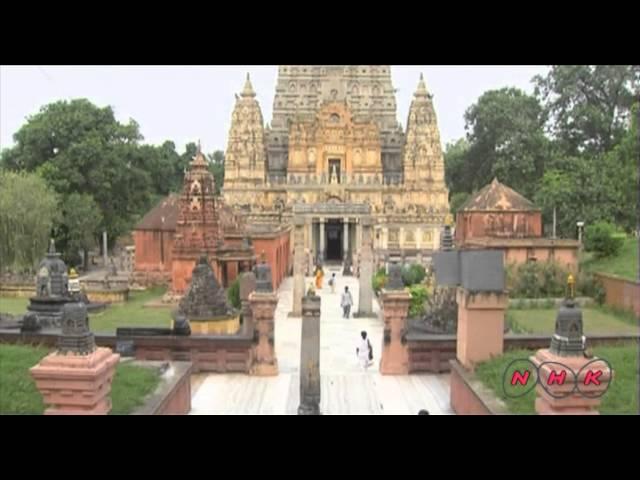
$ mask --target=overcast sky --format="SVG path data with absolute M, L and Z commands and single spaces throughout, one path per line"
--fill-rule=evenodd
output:
M 85 97 L 99 106 L 113 106 L 117 119 L 126 122 L 131 117 L 138 122 L 146 142 L 159 144 L 166 140 L 173 140 L 181 153 L 186 143 L 201 139 L 204 151 L 225 150 L 235 93 L 241 91 L 246 73 L 249 72 L 266 122 L 270 122 L 277 71 L 277 66 L 0 66 L 0 148 L 13 146 L 13 135 L 25 121 L 26 117 L 35 113 L 44 105 L 57 100 Z M 443 145 L 465 135 L 463 113 L 484 91 L 509 86 L 518 87 L 528 92 L 533 90 L 531 80 L 535 74 L 544 74 L 549 68 L 541 66 L 392 66 L 392 81 L 397 91 L 398 119 L 405 128 L 410 102 L 421 72 L 434 99 Z

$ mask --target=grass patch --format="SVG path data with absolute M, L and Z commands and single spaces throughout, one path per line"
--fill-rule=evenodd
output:
M 110 306 L 104 311 L 90 316 L 90 327 L 93 332 L 98 333 L 107 333 L 114 332 L 119 327 L 130 327 L 134 326 L 147 327 L 171 327 L 171 309 L 167 308 L 144 308 L 143 305 L 152 300 L 162 297 L 166 289 L 158 287 L 143 291 L 131 292 L 129 299 L 126 303 L 120 304 L 114 304 Z
M 28 369 L 34 366 L 51 351 L 47 348 L 18 345 L 0 345 L 0 385 L 2 389 L 0 397 L 0 414 L 40 414 L 44 412 L 45 406 Z M 113 382 L 111 395 L 112 401 L 112 409 L 111 414 L 127 414 L 143 404 L 146 397 L 155 390 L 160 380 L 158 372 L 144 367 L 123 364 L 119 364 L 116 368 L 116 374 Z
M 609 389 L 602 398 L 602 402 L 599 411 L 604 414 L 638 414 L 638 346 L 634 344 L 626 344 L 619 346 L 597 347 L 593 349 L 595 355 L 605 359 L 611 364 L 614 371 L 614 377 Z M 507 352 L 503 355 L 490 361 L 481 363 L 476 370 L 477 377 L 487 386 L 493 390 L 496 395 L 505 402 L 510 412 L 518 414 L 535 414 L 534 404 L 536 396 L 535 389 L 533 389 L 523 396 L 518 398 L 509 398 L 504 394 L 503 381 L 505 370 L 509 364 L 515 360 L 528 358 L 533 355 L 533 351 L 520 350 Z
M 0 345 L 0 384 L 1 388 L 0 399 L 0 414 L 43 414 L 45 407 L 41 397 L 29 372 L 30 368 L 34 366 L 45 356 L 50 352 L 47 348 L 12 345 Z
M 28 298 L 2 297 L 0 297 L 0 312 L 4 313 L 8 313 L 14 315 L 23 314 L 26 312 L 29 301 Z
M 117 368 L 112 387 L 111 395 L 112 401 L 112 409 L 110 414 L 115 415 L 125 415 L 130 413 L 135 409 L 143 405 L 145 398 L 155 390 L 160 380 L 158 372 L 152 369 L 132 365 L 120 364 Z
M 615 256 L 596 259 L 591 255 L 584 261 L 582 266 L 586 269 L 592 272 L 599 272 L 612 274 L 632 280 L 636 280 L 638 272 L 638 238 L 627 237 L 619 253 Z
M 112 333 L 119 327 L 135 326 L 146 327 L 171 327 L 171 310 L 167 308 L 144 308 L 143 305 L 151 300 L 161 298 L 165 291 L 164 287 L 157 287 L 148 290 L 130 292 L 129 301 L 122 304 L 112 304 L 104 311 L 90 316 L 90 328 L 95 333 Z M 24 298 L 17 298 L 1 297 L 0 302 L 0 312 L 15 314 L 23 314 L 27 311 L 28 299 Z
M 622 313 L 606 307 L 582 308 L 584 332 L 586 336 L 597 334 L 638 334 L 638 324 L 632 314 Z M 536 309 L 516 309 L 507 310 L 508 324 L 516 334 L 516 328 L 526 333 L 554 334 L 555 322 L 557 314 L 557 309 L 540 308 Z

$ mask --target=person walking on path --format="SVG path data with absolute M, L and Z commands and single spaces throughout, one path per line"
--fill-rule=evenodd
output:
M 356 348 L 356 352 L 361 366 L 365 371 L 372 364 L 373 356 L 372 347 L 367 336 L 367 332 L 362 330 L 361 337 L 358 347 Z
M 324 272 L 321 265 L 318 264 L 316 268 L 315 275 L 316 288 L 317 290 L 321 290 L 323 285 Z
M 333 294 L 335 293 L 336 275 L 335 273 L 332 273 L 332 275 L 328 283 L 331 288 L 331 293 Z
M 343 318 L 349 318 L 351 308 L 353 304 L 353 300 L 350 292 L 349 291 L 348 286 L 345 286 L 345 290 L 342 295 L 341 302 L 341 306 L 343 309 Z

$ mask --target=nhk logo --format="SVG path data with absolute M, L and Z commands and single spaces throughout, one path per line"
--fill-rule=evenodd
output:
M 503 377 L 503 389 L 507 397 L 516 398 L 525 395 L 538 385 L 545 390 L 547 394 L 555 398 L 564 398 L 573 394 L 577 394 L 587 398 L 600 398 L 610 387 L 612 367 L 606 359 L 596 358 L 583 365 L 576 373 L 570 366 L 554 361 L 543 362 L 538 365 L 534 364 L 531 360 L 524 358 L 512 361 L 505 370 Z

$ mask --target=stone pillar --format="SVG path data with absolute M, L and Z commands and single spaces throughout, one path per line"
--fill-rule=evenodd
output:
M 274 376 L 278 374 L 278 365 L 275 353 L 274 316 L 278 300 L 277 296 L 273 291 L 270 279 L 270 268 L 268 264 L 263 264 L 256 267 L 256 290 L 249 297 L 254 325 L 254 344 L 250 374 L 258 376 Z
M 111 409 L 111 400 L 109 395 L 116 368 L 120 357 L 108 348 L 96 348 L 94 338 L 88 327 L 88 317 L 86 307 L 81 303 L 70 303 L 63 306 L 62 334 L 58 341 L 58 350 L 47 356 L 38 364 L 29 370 L 44 401 L 50 407 L 45 410 L 45 415 L 96 415 L 107 414 Z
M 255 274 L 251 271 L 241 274 L 239 287 L 240 291 L 241 308 L 241 312 L 243 319 L 243 331 L 246 333 L 253 333 L 254 329 L 254 324 L 252 315 L 251 306 L 249 299 L 250 294 L 254 292 L 256 287 L 256 279 Z
M 354 316 L 357 317 L 373 317 L 372 303 L 373 299 L 372 276 L 373 278 L 373 259 L 372 236 L 372 220 L 369 216 L 361 219 L 362 231 L 362 242 L 360 247 L 359 262 L 359 293 L 358 310 Z
M 348 218 L 344 218 L 343 229 L 344 229 L 343 240 L 343 252 L 346 260 L 346 256 L 350 254 L 349 235 L 349 220 Z
M 305 284 L 305 278 L 304 233 L 304 219 L 295 217 L 294 222 L 294 274 L 293 297 L 293 304 L 290 316 L 298 317 L 302 315 L 302 298 L 304 294 Z
M 382 290 L 381 298 L 382 304 L 382 313 L 384 322 L 383 341 L 380 365 L 380 373 L 384 375 L 401 375 L 409 373 L 409 363 L 408 348 L 405 337 L 407 328 L 407 317 L 411 296 L 404 288 L 401 279 L 401 270 L 399 265 L 394 264 L 389 267 L 389 280 L 386 289 Z
M 432 247 L 434 251 L 435 251 L 439 249 L 440 241 L 440 237 L 441 233 L 439 228 L 436 228 L 432 230 L 433 234 L 433 245 Z
M 508 303 L 508 296 L 506 292 L 475 292 L 459 287 L 457 291 L 458 314 L 457 335 L 457 359 L 466 369 L 473 369 L 476 364 L 503 353 L 504 323 L 504 316 Z
M 313 293 L 302 298 L 302 321 L 300 375 L 300 405 L 298 409 L 298 415 L 320 415 L 320 409 L 321 388 L 320 381 L 320 315 L 321 299 Z
M 319 249 L 317 253 L 318 258 L 321 264 L 323 263 L 325 258 L 325 219 L 320 217 L 319 230 Z

